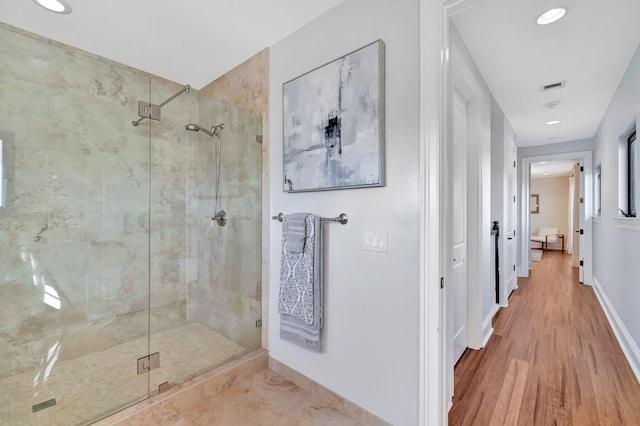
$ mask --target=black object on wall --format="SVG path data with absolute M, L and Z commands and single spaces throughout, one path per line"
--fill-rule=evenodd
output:
M 493 221 L 493 225 L 491 233 L 494 237 L 495 245 L 495 283 L 496 301 L 499 305 L 499 284 L 500 280 L 499 261 L 499 221 Z

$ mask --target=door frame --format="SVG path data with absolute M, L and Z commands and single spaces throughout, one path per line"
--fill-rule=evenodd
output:
M 443 288 L 444 276 L 446 269 L 446 253 L 444 221 L 445 216 L 444 205 L 444 174 L 447 170 L 445 151 L 448 132 L 446 123 L 450 120 L 448 109 L 451 100 L 447 97 L 449 83 L 452 79 L 450 65 L 449 23 L 450 17 L 470 7 L 479 0 L 420 0 L 420 178 L 419 187 L 420 223 L 420 259 L 419 340 L 418 415 L 419 425 L 439 425 L 447 423 L 449 404 L 447 396 L 446 353 L 447 331 L 445 317 L 446 306 Z
M 486 184 L 483 173 L 488 171 L 483 169 L 483 116 L 490 105 L 481 86 L 452 40 L 449 49 L 451 82 L 445 95 L 451 107 L 445 112 L 447 130 L 444 149 L 445 159 L 445 175 L 443 189 L 444 194 L 442 211 L 446 232 L 441 243 L 445 247 L 446 259 L 444 296 L 446 317 L 446 362 L 448 405 L 453 395 L 454 342 L 453 317 L 453 298 L 446 283 L 447 278 L 452 276 L 452 265 L 451 260 L 453 255 L 450 237 L 453 231 L 448 208 L 451 202 L 448 198 L 452 191 L 452 167 L 446 167 L 452 164 L 451 151 L 454 132 L 453 113 L 454 95 L 456 91 L 467 104 L 467 133 L 464 164 L 468 167 L 465 176 L 465 211 L 466 226 L 465 244 L 466 256 L 465 260 L 467 296 L 466 319 L 467 347 L 478 350 L 484 346 L 483 290 L 483 280 L 490 280 L 490 270 L 488 266 L 490 258 L 490 250 L 486 247 L 490 242 L 490 186 Z
M 504 179 L 506 188 L 513 183 L 514 194 L 510 194 L 508 189 L 505 189 L 504 194 L 507 198 L 503 199 L 503 235 L 502 239 L 503 245 L 503 253 L 505 261 L 501 265 L 501 276 L 504 277 L 503 285 L 500 289 L 500 306 L 504 307 L 508 306 L 508 299 L 511 292 L 518 288 L 517 278 L 518 274 L 515 268 L 512 270 L 506 262 L 506 247 L 508 238 L 513 238 L 512 256 L 510 259 L 515 266 L 518 262 L 518 244 L 520 239 L 518 229 L 518 205 L 516 201 L 518 196 L 518 174 L 517 149 L 515 134 L 510 134 L 506 141 L 509 150 L 513 150 L 514 156 L 507 158 L 509 153 L 505 147 Z M 513 205 L 513 215 L 512 219 L 514 223 L 512 236 L 508 235 L 508 229 L 506 226 L 509 209 L 508 204 Z M 510 287 L 505 273 L 502 271 L 510 271 L 513 275 L 514 282 Z M 515 160 L 515 171 L 512 177 L 506 170 L 512 168 L 511 162 Z M 511 201 L 511 196 L 515 196 L 516 200 Z M 508 181 L 513 178 L 513 182 Z
M 593 255 L 592 251 L 593 237 L 592 233 L 593 195 L 593 176 L 592 151 L 582 151 L 523 157 L 519 161 L 521 165 L 520 200 L 520 224 L 519 229 L 520 235 L 524 238 L 520 238 L 520 259 L 518 271 L 518 277 L 528 277 L 531 263 L 529 247 L 530 239 L 525 237 L 531 233 L 529 212 L 530 190 L 530 165 L 535 162 L 571 159 L 580 159 L 585 171 L 581 177 L 584 181 L 584 201 L 581 205 L 582 212 L 580 216 L 584 218 L 583 228 L 584 232 L 583 243 L 581 250 L 581 255 L 584 262 L 584 285 L 593 285 Z

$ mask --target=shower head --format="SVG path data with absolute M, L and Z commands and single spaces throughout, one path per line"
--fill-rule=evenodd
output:
M 187 131 L 192 131 L 194 132 L 201 131 L 205 133 L 210 136 L 218 135 L 217 134 L 217 130 L 221 130 L 225 127 L 222 123 L 218 125 L 211 126 L 211 130 L 207 130 L 207 129 L 196 124 L 190 123 L 184 126 Z
M 202 129 L 196 124 L 190 123 L 184 126 L 187 131 L 191 131 L 196 132 Z

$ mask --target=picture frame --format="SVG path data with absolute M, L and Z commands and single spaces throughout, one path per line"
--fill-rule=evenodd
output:
M 539 214 L 539 194 L 531 194 L 530 199 L 530 213 L 533 214 Z
M 302 192 L 385 186 L 384 101 L 384 44 L 382 40 L 378 40 L 295 78 L 283 84 L 283 192 Z

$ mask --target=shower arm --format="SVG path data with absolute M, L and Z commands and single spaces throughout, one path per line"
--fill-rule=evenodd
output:
M 160 108 L 162 107 L 177 97 L 184 93 L 190 93 L 191 87 L 188 83 L 182 89 L 175 93 L 157 106 Z M 132 121 L 132 125 L 137 127 L 144 119 L 149 117 L 140 117 L 138 120 Z

